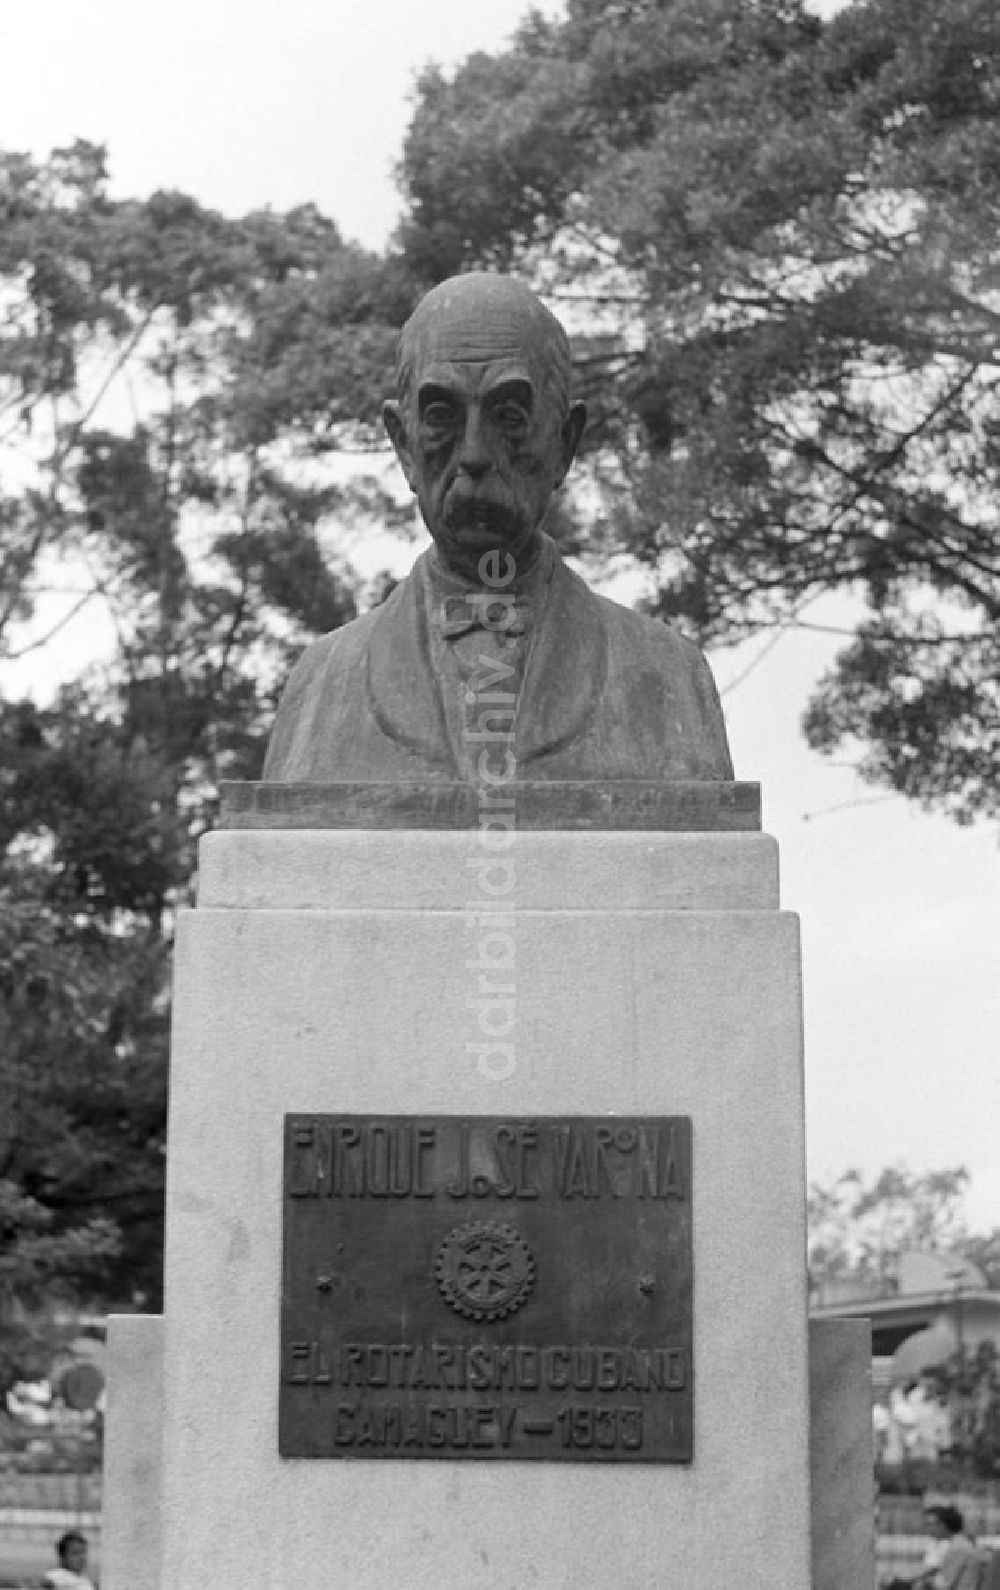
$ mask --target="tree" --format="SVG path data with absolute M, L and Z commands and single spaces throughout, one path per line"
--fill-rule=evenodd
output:
M 0 893 L 0 1335 L 0 1390 L 20 1376 L 38 1376 L 46 1370 L 51 1345 L 40 1318 L 44 1304 L 73 1286 L 100 1285 L 122 1252 L 122 1224 L 108 1213 L 116 1196 L 93 1197 L 111 1167 L 117 1190 L 135 1180 L 149 1182 L 148 1155 L 134 1153 L 134 1129 L 153 1080 L 152 1131 L 162 1133 L 163 1047 L 139 1057 L 144 1087 L 137 1088 L 126 1061 L 114 1067 L 102 1064 L 107 976 L 87 947 L 67 933 L 59 916 L 39 895 L 30 869 L 8 868 Z M 155 1209 L 162 1196 L 162 1178 L 154 1157 L 151 1190 Z M 134 997 L 125 964 L 114 969 L 124 996 Z
M 337 449 L 370 446 L 379 392 L 391 370 L 395 330 L 409 306 L 399 271 L 342 242 L 336 227 L 308 205 L 281 217 L 266 211 L 232 222 L 181 194 L 159 193 L 144 201 L 108 199 L 103 150 L 80 142 L 39 166 L 20 156 L 0 155 L 0 418 L 7 457 L 0 511 L 5 553 L 0 580 L 0 644 L 10 645 L 11 626 L 31 615 L 54 568 L 71 568 L 81 586 L 80 603 L 101 600 L 109 607 L 127 657 L 156 648 L 156 636 L 135 612 L 152 597 L 173 618 L 187 602 L 197 644 L 216 634 L 231 648 L 243 645 L 256 603 L 285 616 L 285 639 L 342 621 L 353 612 L 349 578 L 330 571 L 317 541 L 320 523 L 372 505 L 372 483 L 341 488 L 315 467 Z
M 983 1341 L 974 1348 L 962 1348 L 935 1370 L 934 1376 L 939 1392 L 951 1409 L 953 1436 L 949 1460 L 959 1471 L 994 1480 L 1000 1475 L 1000 1357 L 993 1342 Z
M 823 1283 L 848 1281 L 874 1288 L 897 1281 L 902 1256 L 921 1252 L 951 1261 L 940 1268 L 956 1288 L 969 1285 L 967 1270 L 954 1261 L 972 1261 L 991 1288 L 1000 1288 L 1000 1226 L 987 1233 L 970 1231 L 963 1206 L 970 1175 L 963 1166 L 918 1174 L 898 1163 L 867 1179 L 852 1169 L 828 1185 L 811 1184 L 808 1199 L 808 1260 L 810 1281 L 818 1302 L 829 1301 L 822 1291 Z M 933 1462 L 908 1456 L 890 1466 L 876 1460 L 881 1489 L 916 1491 L 965 1485 L 970 1475 L 991 1478 L 1000 1473 L 1000 1362 L 993 1342 L 963 1340 L 959 1291 L 952 1316 L 959 1342 L 955 1351 L 928 1371 L 949 1414 L 950 1432 L 944 1451 Z M 943 1330 L 937 1324 L 928 1335 Z
M 970 1175 L 963 1166 L 916 1174 L 903 1165 L 891 1165 L 868 1181 L 856 1170 L 849 1170 L 829 1185 L 811 1184 L 808 1197 L 809 1267 L 812 1283 L 849 1278 L 877 1283 L 894 1277 L 902 1253 L 918 1250 L 950 1254 L 971 1259 L 981 1267 L 991 1284 L 1000 1284 L 1000 1230 L 987 1234 L 969 1232 L 963 1206 Z
M 42 1292 L 75 1285 L 158 1304 L 162 1221 L 169 968 L 175 908 L 187 898 L 198 836 L 210 822 L 220 777 L 257 776 L 275 691 L 304 640 L 354 616 L 356 581 L 335 540 L 338 526 L 383 504 L 377 484 L 360 476 L 345 486 L 329 465 L 334 452 L 372 448 L 375 398 L 391 371 L 395 331 L 411 302 L 401 270 L 342 242 L 336 227 L 312 208 L 229 220 L 176 193 L 116 202 L 108 197 L 103 151 L 82 142 L 39 165 L 22 156 L 0 156 L 0 533 L 0 657 L 38 642 L 86 603 L 101 609 L 115 641 L 112 660 L 87 666 L 48 703 L 0 699 L 0 1259 L 1 1381 L 31 1359 L 30 1308 Z
M 407 206 L 399 246 L 428 282 L 473 265 L 518 271 L 539 286 L 577 329 L 578 376 L 594 412 L 589 434 L 590 489 L 578 496 L 575 539 L 597 553 L 623 548 L 656 576 L 655 613 L 680 620 L 711 642 L 814 620 L 820 597 L 846 597 L 861 616 L 805 713 L 805 735 L 820 751 L 852 750 L 864 777 L 964 821 L 1000 812 L 1000 550 L 996 514 L 1000 472 L 996 403 L 1000 371 L 1000 14 L 992 0 L 858 0 L 826 24 L 792 0 L 569 0 L 564 20 L 529 19 L 505 53 L 471 56 L 452 76 L 433 68 L 422 76 L 400 170 Z

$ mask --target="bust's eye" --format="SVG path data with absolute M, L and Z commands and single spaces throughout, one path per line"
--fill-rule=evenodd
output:
M 443 400 L 436 400 L 431 402 L 422 410 L 420 418 L 422 426 L 429 431 L 440 433 L 452 429 L 456 419 L 454 406 Z
M 495 418 L 500 426 L 507 435 L 514 436 L 521 436 L 527 431 L 529 420 L 529 415 L 527 411 L 521 404 L 511 400 L 506 400 L 497 405 L 494 411 Z

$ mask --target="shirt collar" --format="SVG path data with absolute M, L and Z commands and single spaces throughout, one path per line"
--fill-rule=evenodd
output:
M 448 639 L 454 639 L 480 626 L 485 629 L 502 628 L 504 633 L 511 636 L 521 635 L 535 616 L 555 566 L 555 547 L 550 538 L 543 533 L 539 535 L 539 550 L 528 569 L 510 584 L 502 588 L 467 580 L 444 564 L 435 546 L 431 548 L 424 566 L 429 605 L 436 629 Z M 503 612 L 491 622 L 489 616 L 491 601 Z M 513 615 L 501 626 L 495 619 L 509 615 L 511 597 L 514 601 Z

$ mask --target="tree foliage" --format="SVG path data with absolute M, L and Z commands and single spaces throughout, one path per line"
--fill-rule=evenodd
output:
M 30 615 L 54 566 L 74 569 L 84 602 L 100 597 L 110 608 L 127 662 L 177 646 L 179 624 L 185 646 L 204 654 L 203 677 L 217 692 L 219 676 L 254 637 L 267 643 L 275 614 L 285 639 L 342 622 L 353 610 L 350 589 L 321 553 L 317 530 L 333 513 L 350 514 L 352 495 L 316 468 L 334 450 L 370 445 L 378 393 L 390 371 L 395 330 L 407 307 L 396 268 L 343 243 L 334 225 L 308 205 L 281 217 L 267 211 L 232 222 L 181 194 L 159 193 L 144 201 L 108 199 L 103 151 L 81 142 L 39 166 L 20 156 L 0 156 L 0 441 L 6 451 L 0 511 L 5 552 L 0 587 L 0 644 L 10 644 L 11 624 Z
M 931 1252 L 967 1258 L 979 1266 L 991 1285 L 1000 1285 L 1000 1229 L 985 1234 L 970 1232 L 963 1207 L 970 1175 L 963 1166 L 918 1174 L 898 1163 L 868 1179 L 851 1169 L 828 1185 L 811 1184 L 808 1203 L 810 1278 L 816 1283 L 849 1279 L 876 1283 L 894 1278 L 902 1254 L 913 1251 Z
M 187 898 L 198 836 L 210 820 L 219 777 L 257 776 L 273 697 L 303 640 L 354 616 L 356 581 L 332 531 L 381 504 L 377 483 L 338 479 L 331 455 L 371 448 L 378 396 L 390 374 L 396 327 L 410 308 L 400 269 L 343 242 L 335 226 L 312 208 L 228 220 L 178 193 L 115 202 L 108 196 L 103 151 L 82 142 L 42 163 L 0 155 L 0 656 L 14 657 L 83 609 L 97 613 L 111 640 L 106 661 L 85 664 L 50 702 L 0 700 L 0 1323 L 6 1321 L 7 1375 L 29 1354 L 31 1306 L 63 1281 L 157 1304 L 162 1213 L 169 958 L 175 908 Z
M 42 1374 L 49 1345 L 42 1314 L 53 1297 L 111 1279 L 126 1247 L 137 1260 L 145 1239 L 144 1261 L 129 1266 L 126 1298 L 146 1282 L 156 1296 L 157 1220 L 161 1210 L 165 1063 L 163 1010 L 154 1033 L 146 1011 L 138 1021 L 126 1022 L 125 1011 L 135 1016 L 149 982 L 132 942 L 99 946 L 73 931 L 39 893 L 34 869 L 7 865 L 0 898 L 0 1388 L 19 1376 Z M 162 994 L 162 973 L 153 980 Z M 112 989 L 119 999 L 109 1008 Z
M 519 272 L 546 290 L 576 327 L 579 377 L 591 404 L 590 463 L 602 507 L 582 495 L 577 533 L 584 545 L 628 550 L 657 577 L 655 611 L 720 641 L 812 618 L 818 598 L 842 595 L 860 615 L 854 635 L 810 701 L 804 728 L 814 747 L 853 752 L 865 777 L 965 821 L 1000 810 L 1000 569 L 997 399 L 1000 367 L 1000 14 L 992 0 L 857 0 L 826 24 L 792 0 L 570 0 L 563 20 L 530 19 L 505 53 L 472 56 L 454 74 L 424 73 L 400 171 L 408 207 L 400 247 L 429 280 L 480 264 Z

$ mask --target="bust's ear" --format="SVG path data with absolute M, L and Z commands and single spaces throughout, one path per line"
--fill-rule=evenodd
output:
M 586 405 L 580 400 L 571 404 L 568 414 L 561 427 L 560 433 L 562 449 L 561 467 L 557 484 L 561 484 L 567 474 L 579 447 L 587 421 Z
M 413 456 L 408 444 L 405 424 L 400 404 L 394 400 L 388 400 L 383 404 L 382 417 L 385 428 L 411 491 L 416 491 L 414 463 Z

